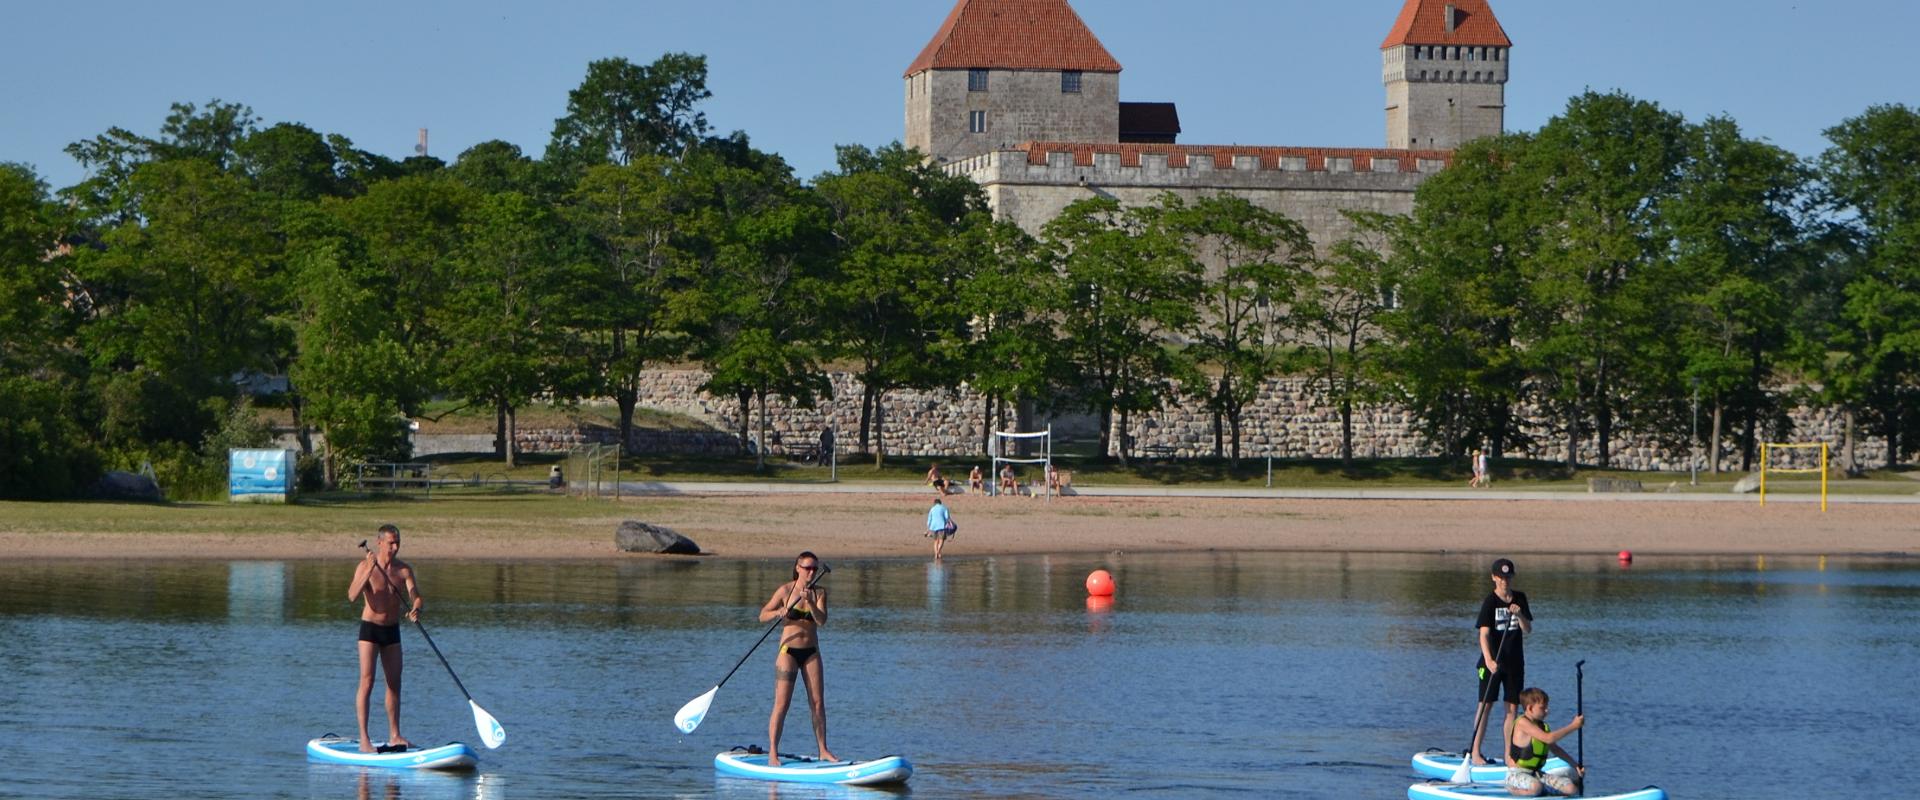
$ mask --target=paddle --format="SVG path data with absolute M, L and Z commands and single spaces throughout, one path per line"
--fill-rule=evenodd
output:
M 1583 687 L 1583 670 L 1584 660 L 1576 661 L 1576 716 L 1584 716 Z M 1577 758 L 1576 771 L 1580 774 L 1582 786 L 1585 786 L 1584 733 L 1584 723 L 1577 733 Z
M 468 701 L 473 715 L 476 728 L 484 744 L 490 749 L 495 749 L 501 746 L 507 738 L 503 726 L 474 700 L 424 627 L 417 619 L 412 619 L 418 631 L 427 642 L 459 689 Z M 364 539 L 360 544 L 361 549 L 371 552 L 367 547 L 367 543 Z M 394 585 L 390 574 L 387 574 L 389 585 Z M 381 567 L 384 575 L 387 568 Z M 396 585 L 396 595 L 400 591 Z
M 1490 699 L 1492 691 L 1499 683 L 1497 670 L 1489 674 L 1487 686 L 1482 692 L 1476 713 L 1476 720 L 1469 736 L 1479 733 L 1490 712 Z M 1460 763 L 1451 778 L 1452 783 L 1472 783 L 1472 771 L 1473 739 L 1470 739 L 1468 748 L 1463 749 Z M 1504 658 L 1504 645 L 1511 630 L 1517 623 L 1510 617 L 1508 627 L 1502 630 L 1494 654 L 1496 664 Z
M 785 619 L 787 613 L 782 613 L 724 677 L 711 689 L 685 704 L 674 716 L 674 724 L 683 733 L 690 733 L 700 725 L 718 691 Z M 823 562 L 819 563 L 820 568 L 806 586 L 802 593 L 813 588 L 816 583 L 832 570 Z M 788 613 L 796 606 L 801 598 L 795 596 L 787 606 Z

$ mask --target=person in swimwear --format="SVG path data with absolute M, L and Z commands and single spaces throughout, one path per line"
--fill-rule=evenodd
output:
M 759 620 L 766 623 L 785 616 L 775 663 L 775 694 L 769 725 L 768 766 L 777 766 L 780 762 L 779 742 L 793 692 L 796 674 L 805 682 L 820 760 L 837 761 L 827 747 L 823 665 L 819 651 L 818 628 L 827 621 L 827 590 L 814 584 L 821 568 L 818 557 L 809 551 L 798 554 L 793 569 L 793 580 L 779 587 L 760 611 Z
M 1550 699 L 1545 691 L 1531 687 L 1519 693 L 1518 699 L 1525 711 L 1516 721 L 1509 740 L 1508 771 L 1506 785 L 1510 795 L 1523 797 L 1548 796 L 1579 796 L 1585 766 L 1580 764 L 1558 744 L 1559 740 L 1583 727 L 1585 717 L 1576 715 L 1564 729 L 1552 730 L 1546 721 Z M 1575 765 L 1576 776 L 1543 773 L 1541 769 L 1550 753 Z
M 368 734 L 369 707 L 376 660 L 383 669 L 386 683 L 385 704 L 389 728 L 386 750 L 404 750 L 412 745 L 400 732 L 400 696 L 403 662 L 399 631 L 400 617 L 417 622 L 423 603 L 411 566 L 395 558 L 400 545 L 400 534 L 396 526 L 389 524 L 380 527 L 374 544 L 356 569 L 347 593 L 348 602 L 365 597 L 358 637 L 359 679 L 355 702 L 361 752 L 377 752 Z M 412 600 L 403 611 L 402 605 L 409 596 Z

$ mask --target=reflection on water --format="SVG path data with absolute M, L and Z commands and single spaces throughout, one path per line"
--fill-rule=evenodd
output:
M 478 774 L 440 775 L 306 764 L 302 748 L 313 735 L 353 731 L 354 609 L 343 596 L 355 562 L 19 562 L 0 564 L 0 676 L 0 725 L 15 733 L 0 754 L 0 796 L 71 797 L 289 796 L 390 798 L 623 797 L 876 797 L 871 791 L 780 786 L 714 777 L 713 752 L 763 741 L 772 688 L 770 651 L 762 650 L 723 689 L 699 732 L 683 737 L 670 727 L 672 712 L 723 674 L 761 631 L 753 613 L 789 572 L 785 559 L 764 562 L 623 560 L 600 564 L 418 564 L 436 640 L 477 699 L 514 732 L 508 747 L 483 753 Z M 1210 553 L 1189 555 L 1105 555 L 834 563 L 835 615 L 821 642 L 836 751 L 845 756 L 908 755 L 919 794 L 1083 797 L 1133 789 L 1152 795 L 1404 796 L 1407 755 L 1430 746 L 1458 747 L 1471 717 L 1472 616 L 1487 585 L 1483 556 Z M 1570 697 L 1575 660 L 1586 660 L 1587 750 L 1596 791 L 1660 784 L 1682 797 L 1789 797 L 1780 787 L 1817 779 L 1837 793 L 1884 789 L 1870 771 L 1856 770 L 1858 730 L 1907 730 L 1920 699 L 1910 668 L 1920 654 L 1920 562 L 1845 558 L 1645 558 L 1625 569 L 1610 557 L 1521 558 L 1520 581 L 1540 619 L 1528 642 L 1529 682 Z M 410 629 L 403 731 L 422 744 L 476 737 L 463 697 Z M 1741 740 L 1703 774 L 1693 742 L 1720 742 L 1733 729 Z M 1095 568 L 1111 572 L 1120 591 L 1112 599 L 1086 597 L 1083 580 Z M 788 733 L 794 747 L 811 746 L 805 728 Z

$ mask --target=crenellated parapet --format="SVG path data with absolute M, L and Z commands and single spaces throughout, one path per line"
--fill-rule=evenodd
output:
M 1189 200 L 1212 194 L 1232 193 L 1302 222 L 1317 243 L 1330 246 L 1352 230 L 1342 210 L 1361 210 L 1404 215 L 1412 210 L 1414 192 L 1425 179 L 1450 165 L 1451 151 L 1366 148 L 1282 147 L 1210 145 L 1035 142 L 959 160 L 943 165 L 950 174 L 965 175 L 983 187 L 997 215 L 1035 233 L 1074 200 L 1096 196 L 1111 197 L 1128 205 L 1147 204 L 1168 191 Z

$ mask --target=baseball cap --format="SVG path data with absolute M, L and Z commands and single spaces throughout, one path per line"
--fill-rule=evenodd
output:
M 1500 558 L 1493 562 L 1491 570 L 1492 575 L 1510 578 L 1514 575 L 1515 571 L 1514 563 L 1510 559 L 1504 558 Z

